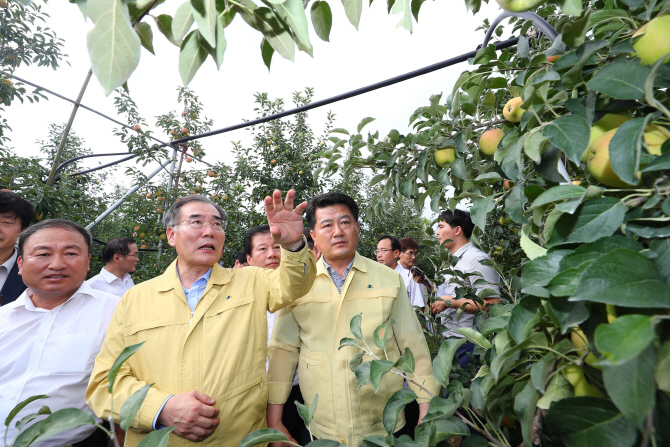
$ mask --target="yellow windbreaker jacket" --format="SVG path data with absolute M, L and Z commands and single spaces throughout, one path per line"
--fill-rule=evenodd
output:
M 314 255 L 306 248 L 294 254 L 283 249 L 280 267 L 274 271 L 251 267 L 233 270 L 215 265 L 203 295 L 192 314 L 176 271 L 176 260 L 161 276 L 135 286 L 124 295 L 114 314 L 90 379 L 86 396 L 88 404 L 98 416 L 106 420 L 112 408 L 107 386 L 107 374 L 116 358 L 126 346 L 146 342 L 121 368 L 114 386 L 114 417 L 118 422 L 118 414 L 125 400 L 147 383 L 153 383 L 127 435 L 127 446 L 135 447 L 152 428 L 153 421 L 164 400 L 170 395 L 195 390 L 210 396 L 219 410 L 220 424 L 212 436 L 197 444 L 171 433 L 168 447 L 202 446 L 235 447 L 249 432 L 266 427 L 267 384 L 265 372 L 267 341 L 266 310 L 274 312 L 307 293 L 312 286 L 315 272 Z
M 284 404 L 288 398 L 296 365 L 298 365 L 300 386 L 305 403 L 310 404 L 318 393 L 318 404 L 311 425 L 312 432 L 316 438 L 326 438 L 345 442 L 352 447 L 358 446 L 366 435 L 386 434 L 383 426 L 382 413 L 386 402 L 392 394 L 403 387 L 403 378 L 388 372 L 383 378 L 377 394 L 371 384 L 356 389 L 357 378 L 349 368 L 349 361 L 360 349 L 350 346 L 338 350 L 340 340 L 345 337 L 354 338 L 350 331 L 350 320 L 362 312 L 362 334 L 377 357 L 384 358 L 384 351 L 374 346 L 373 331 L 392 317 L 396 321 L 391 327 L 392 335 L 387 337 L 386 349 L 390 360 L 396 360 L 409 346 L 415 358 L 415 371 L 423 385 L 436 396 L 441 387 L 433 375 L 431 358 L 422 330 L 411 305 L 401 275 L 386 266 L 357 254 L 340 296 L 322 261 L 317 262 L 317 273 L 314 284 L 309 294 L 297 300 L 278 313 L 268 351 L 270 359 L 268 376 L 269 404 Z M 409 385 L 419 396 L 418 402 L 429 402 L 429 395 L 414 385 Z M 396 426 L 396 431 L 403 427 L 405 423 L 403 415 Z M 373 360 L 367 355 L 363 361 Z

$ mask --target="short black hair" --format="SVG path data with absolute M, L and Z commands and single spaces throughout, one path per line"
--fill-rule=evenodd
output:
M 21 229 L 24 230 L 29 226 L 34 216 L 34 208 L 31 203 L 12 191 L 0 191 L 0 214 L 13 213 L 21 220 Z
M 308 204 L 306 211 L 306 218 L 308 222 L 309 228 L 313 230 L 315 226 L 316 220 L 315 214 L 317 209 L 323 208 L 335 205 L 342 204 L 346 205 L 353 215 L 355 221 L 358 222 L 359 214 L 359 209 L 354 199 L 345 194 L 336 192 L 331 192 L 315 196 Z
M 311 236 L 310 230 L 307 228 L 306 227 L 303 231 L 303 235 L 304 235 L 309 249 L 312 250 L 314 249 L 314 241 L 312 237 Z
M 115 254 L 118 254 L 122 256 L 127 256 L 130 252 L 129 244 L 136 244 L 135 239 L 126 237 L 119 237 L 108 240 L 105 245 L 102 252 L 103 261 L 107 264 L 113 260 Z
M 399 240 L 395 237 L 388 235 L 383 235 L 377 240 L 377 244 L 378 243 L 385 239 L 389 239 L 391 243 L 391 247 L 393 251 L 397 250 L 400 251 L 401 249 L 401 245 Z
M 401 239 L 400 240 L 401 251 L 405 251 L 413 249 L 418 251 L 419 249 L 419 245 L 415 239 L 410 237 L 406 237 Z
M 244 237 L 243 248 L 245 255 L 251 256 L 253 247 L 253 237 L 258 234 L 271 234 L 270 230 L 270 226 L 266 224 L 267 225 L 262 225 L 254 227 L 248 230 Z M 244 261 L 246 263 L 246 256 Z
M 59 228 L 74 232 L 80 233 L 84 238 L 87 244 L 88 251 L 90 252 L 90 249 L 92 238 L 88 230 L 80 225 L 74 222 L 62 219 L 50 219 L 38 223 L 29 227 L 19 235 L 18 242 L 18 256 L 23 256 L 23 249 L 25 244 L 30 237 L 40 231 L 51 228 Z
M 242 249 L 238 251 L 235 259 L 241 263 L 244 264 L 248 263 L 247 262 L 246 254 L 244 250 L 244 249 Z
M 474 229 L 474 225 L 471 219 L 469 212 L 463 211 L 459 209 L 455 209 L 453 212 L 450 210 L 446 210 L 441 213 L 437 221 L 444 221 L 452 227 L 460 226 L 465 236 L 469 240 L 471 236 Z

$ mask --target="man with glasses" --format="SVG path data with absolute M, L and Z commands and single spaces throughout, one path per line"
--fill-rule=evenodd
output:
M 385 235 L 378 239 L 378 243 L 377 248 L 374 253 L 377 257 L 377 261 L 400 273 L 403 279 L 411 304 L 422 308 L 425 306 L 425 302 L 423 293 L 418 283 L 413 280 L 411 272 L 398 263 L 398 258 L 401 252 L 401 243 L 396 237 Z M 416 260 L 416 250 L 413 259 Z
M 406 237 L 399 240 L 401 249 L 399 256 L 399 263 L 396 269 L 400 274 L 408 289 L 414 291 L 411 293 L 420 295 L 422 308 L 425 304 L 424 298 L 427 287 L 430 292 L 432 289 L 432 285 L 425 275 L 414 269 L 418 256 L 418 252 L 419 246 L 416 240 L 410 237 Z
M 225 447 L 236 447 L 249 432 L 266 427 L 265 416 L 268 392 L 265 368 L 267 341 L 266 311 L 276 312 L 309 292 L 315 277 L 315 259 L 304 242 L 302 214 L 307 203 L 293 207 L 295 192 L 291 189 L 283 202 L 279 190 L 265 198 L 265 208 L 273 241 L 281 246 L 281 263 L 276 270 L 253 267 L 226 269 L 218 264 L 225 241 L 226 212 L 207 197 L 195 195 L 184 197 L 175 202 L 165 216 L 167 240 L 179 255 L 163 275 L 135 286 L 124 295 L 113 317 L 101 351 L 97 358 L 87 391 L 87 401 L 95 413 L 106 419 L 112 413 L 117 421 L 121 407 L 131 395 L 147 384 L 152 384 L 126 436 L 126 446 L 137 446 L 148 433 L 159 428 L 174 426 L 168 446 L 191 446 L 196 442 Z M 119 370 L 114 387 L 114 402 L 112 406 L 106 378 L 117 357 L 127 346 L 145 343 Z
M 106 243 L 102 253 L 103 260 L 106 264 L 101 270 L 99 274 L 91 278 L 88 283 L 91 288 L 104 291 L 120 297 L 135 284 L 129 274 L 134 273 L 139 260 L 138 249 L 135 239 L 124 237 L 120 237 L 111 239 Z

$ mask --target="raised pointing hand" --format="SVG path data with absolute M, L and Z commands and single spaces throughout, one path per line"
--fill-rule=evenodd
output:
M 265 209 L 273 240 L 286 248 L 296 249 L 293 246 L 298 244 L 302 238 L 303 230 L 304 226 L 302 216 L 307 206 L 307 202 L 303 202 L 294 208 L 294 202 L 295 192 L 292 188 L 286 195 L 286 199 L 283 203 L 281 193 L 278 189 L 274 191 L 272 197 L 266 195 L 265 202 Z

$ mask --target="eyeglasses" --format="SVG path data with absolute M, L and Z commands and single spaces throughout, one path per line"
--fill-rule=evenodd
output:
M 375 255 L 382 253 L 385 253 L 389 251 L 396 251 L 392 249 L 376 249 L 374 252 Z
M 418 256 L 418 252 L 414 251 L 405 251 L 407 252 L 402 252 L 402 253 L 411 258 L 413 257 L 417 257 Z
M 187 219 L 182 221 L 177 224 L 178 225 L 186 221 L 190 227 L 194 229 L 200 229 L 204 228 L 209 223 L 211 227 L 214 231 L 224 231 L 228 223 L 220 220 L 215 220 L 211 221 L 200 219 Z
M 125 257 L 140 259 L 139 251 L 138 253 L 125 255 Z

